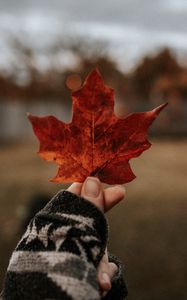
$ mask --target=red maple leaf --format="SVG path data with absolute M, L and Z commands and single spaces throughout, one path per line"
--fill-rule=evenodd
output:
M 110 184 L 120 184 L 132 181 L 135 177 L 129 164 L 129 160 L 140 155 L 144 150 L 148 149 L 151 145 L 147 139 L 147 130 L 159 113 L 166 105 L 166 103 L 148 112 L 130 114 L 125 119 L 118 119 L 114 113 L 114 90 L 109 87 L 105 86 L 100 74 L 96 69 L 89 74 L 81 89 L 72 93 L 73 105 L 73 115 L 72 122 L 67 124 L 52 116 L 39 117 L 31 115 L 28 116 L 32 124 L 34 131 L 40 142 L 39 154 L 44 160 L 56 162 L 59 166 L 58 174 L 50 181 L 57 182 L 83 182 L 87 176 L 96 176 L 103 182 Z

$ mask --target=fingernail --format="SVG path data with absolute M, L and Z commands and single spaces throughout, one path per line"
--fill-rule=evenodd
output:
M 85 183 L 84 187 L 84 191 L 87 196 L 94 197 L 94 198 L 98 197 L 100 190 L 100 185 L 97 179 L 89 177 L 88 177 Z

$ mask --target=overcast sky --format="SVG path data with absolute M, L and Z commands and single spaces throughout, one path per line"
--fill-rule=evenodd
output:
M 0 0 L 0 61 L 8 61 L 7 40 L 9 34 L 29 37 L 33 44 L 43 44 L 50 43 L 64 34 L 72 36 L 88 36 L 95 39 L 109 42 L 109 53 L 120 62 L 122 66 L 132 65 L 145 53 L 152 52 L 164 46 L 169 46 L 180 56 L 187 55 L 187 0 L 92 0 Z

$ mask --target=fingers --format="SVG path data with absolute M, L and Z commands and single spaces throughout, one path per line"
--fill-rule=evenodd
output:
M 112 280 L 112 279 L 116 274 L 118 272 L 118 268 L 116 264 L 111 262 L 109 262 L 109 276 L 111 280 Z
M 118 185 L 104 189 L 104 191 L 102 185 L 99 179 L 95 177 L 87 177 L 87 179 L 82 183 L 73 183 L 67 190 L 79 196 L 80 195 L 85 198 L 87 199 L 94 204 L 101 210 L 104 212 L 106 212 L 109 210 L 123 199 L 125 195 L 125 189 L 122 185 Z
M 114 263 L 109 263 L 108 258 L 108 253 L 106 248 L 105 253 L 100 262 L 97 269 L 97 275 L 102 297 L 104 297 L 111 288 L 111 283 L 112 279 L 116 274 L 118 270 L 118 268 L 116 264 Z
M 73 193 L 79 196 L 81 192 L 82 184 L 83 183 L 76 183 L 78 182 L 71 184 L 67 190 L 68 191 Z
M 105 203 L 104 202 L 105 209 L 104 207 L 105 212 L 106 212 L 111 209 L 111 208 L 122 200 L 123 200 L 124 197 L 126 192 L 124 187 L 121 185 L 115 185 L 117 186 L 110 187 L 105 189 L 104 191 L 104 195 Z
M 109 273 L 110 281 L 112 281 L 112 278 L 115 276 L 118 271 L 118 266 L 117 268 L 116 264 L 112 263 L 109 263 Z M 107 294 L 109 290 L 105 290 L 103 289 L 101 293 L 102 298 L 104 298 Z
M 104 290 L 106 291 L 110 290 L 111 286 L 110 275 L 108 274 L 110 274 L 108 258 L 107 249 L 106 250 L 104 255 L 100 261 L 97 270 L 97 275 L 99 284 L 102 291 Z
M 81 196 L 85 198 L 97 206 L 100 210 L 104 211 L 104 203 L 103 188 L 101 183 L 98 178 L 94 177 L 87 177 L 82 186 L 81 192 Z

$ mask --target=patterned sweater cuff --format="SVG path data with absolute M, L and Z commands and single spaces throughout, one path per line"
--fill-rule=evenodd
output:
M 80 221 L 82 223 L 86 226 L 94 229 L 98 238 L 101 242 L 100 247 L 100 251 L 97 256 L 95 260 L 96 267 L 104 253 L 106 246 L 108 238 L 108 225 L 105 217 L 101 210 L 96 207 L 96 206 L 86 199 L 76 195 L 66 190 L 62 190 L 55 195 L 52 199 L 36 216 L 38 218 L 45 218 L 58 221 L 63 221 L 66 217 L 70 220 Z

